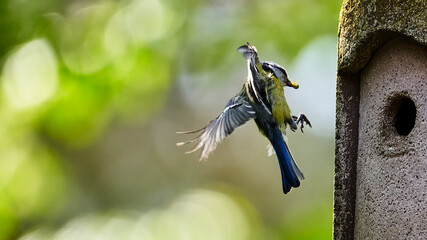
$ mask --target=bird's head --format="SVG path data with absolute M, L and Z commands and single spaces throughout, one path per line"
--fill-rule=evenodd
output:
M 262 61 L 264 62 L 261 62 L 263 70 L 270 73 L 274 75 L 281 83 L 283 87 L 288 86 L 286 87 L 291 87 L 298 90 L 299 86 L 295 81 L 289 79 L 286 71 L 284 68 L 276 63 L 269 61 Z

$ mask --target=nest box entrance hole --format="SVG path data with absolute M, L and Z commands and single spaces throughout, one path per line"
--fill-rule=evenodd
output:
M 389 104 L 387 111 L 390 120 L 389 122 L 396 131 L 398 135 L 407 136 L 411 132 L 414 127 L 416 118 L 417 110 L 414 101 L 409 97 L 405 95 L 397 95 L 392 98 Z

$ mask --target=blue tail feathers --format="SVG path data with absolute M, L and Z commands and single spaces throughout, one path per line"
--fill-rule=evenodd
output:
M 276 153 L 279 163 L 281 171 L 283 192 L 286 194 L 290 191 L 292 187 L 296 188 L 300 186 L 300 180 L 304 179 L 302 172 L 298 168 L 285 142 L 279 129 L 275 129 L 272 135 L 269 139 Z

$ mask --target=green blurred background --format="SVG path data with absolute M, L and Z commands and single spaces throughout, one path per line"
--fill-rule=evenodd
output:
M 214 239 L 332 239 L 332 228 L 336 40 L 340 0 L 277 0 L 273 1 L 181 0 L 1 0 L 0 9 L 0 240 L 7 239 Z M 236 131 L 220 145 L 207 161 L 198 162 L 198 154 L 185 155 L 186 147 L 176 147 L 175 143 L 187 139 L 174 132 L 202 127 L 221 112 L 230 97 L 240 90 L 246 75 L 246 62 L 235 50 L 247 41 L 256 46 L 262 60 L 272 60 L 286 67 L 291 78 L 299 81 L 300 89 L 286 91 L 288 101 L 295 114 L 305 112 L 314 128 L 288 134 L 290 147 L 306 178 L 299 188 L 284 196 L 281 189 L 280 172 L 276 157 L 267 157 L 267 140 L 259 134 L 254 123 L 250 122 Z

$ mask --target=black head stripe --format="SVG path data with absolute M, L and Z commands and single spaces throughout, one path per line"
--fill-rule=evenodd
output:
M 281 79 L 282 77 L 287 78 L 287 73 L 285 69 L 281 66 L 273 62 L 268 61 L 264 61 L 263 63 L 262 61 L 262 66 L 264 70 L 269 72 L 273 74 L 276 78 Z

